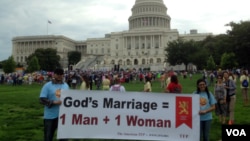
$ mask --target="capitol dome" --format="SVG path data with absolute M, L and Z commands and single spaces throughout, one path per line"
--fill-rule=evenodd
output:
M 163 0 L 136 0 L 135 4 L 134 5 L 131 10 L 132 11 L 132 15 L 130 16 L 128 20 L 129 22 L 129 30 L 137 30 L 156 29 L 170 29 L 170 23 L 171 19 L 169 15 L 167 15 L 167 8 L 164 3 Z

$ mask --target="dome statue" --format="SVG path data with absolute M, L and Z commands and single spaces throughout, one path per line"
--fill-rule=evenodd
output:
M 138 30 L 157 29 L 170 29 L 170 23 L 171 19 L 169 15 L 167 15 L 167 8 L 164 3 L 163 0 L 136 0 L 135 4 L 134 5 L 131 10 L 132 11 L 132 15 L 130 16 L 128 20 L 129 22 L 129 30 Z

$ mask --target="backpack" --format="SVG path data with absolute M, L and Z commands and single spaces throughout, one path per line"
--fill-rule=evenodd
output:
M 175 85 L 171 93 L 181 93 L 181 88 L 177 85 Z
M 245 80 L 247 79 L 243 80 L 242 85 L 244 87 L 248 87 L 248 85 L 249 85 L 247 80 Z
M 121 85 L 117 86 L 112 86 L 111 90 L 114 91 L 120 91 L 120 89 Z

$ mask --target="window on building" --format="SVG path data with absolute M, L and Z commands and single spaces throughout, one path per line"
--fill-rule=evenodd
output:
M 144 60 L 146 59 L 142 59 L 142 65 L 144 65 L 146 61 Z
M 128 48 L 130 51 L 131 47 L 131 44 L 128 44 Z
M 157 58 L 157 63 L 161 63 L 161 59 L 159 58 Z
M 159 48 L 159 43 L 156 43 L 155 46 L 155 48 Z
M 143 42 L 142 44 L 142 49 L 146 48 L 145 47 L 145 44 Z
M 147 48 L 150 49 L 150 43 L 148 43 Z
M 149 62 L 150 64 L 154 64 L 152 63 L 154 62 L 152 58 L 151 58 Z
M 127 61 L 127 65 L 131 65 L 131 62 L 128 58 Z
M 136 58 L 134 61 L 134 65 L 138 65 L 138 60 Z
M 136 47 L 136 49 L 139 49 L 139 44 L 137 42 Z

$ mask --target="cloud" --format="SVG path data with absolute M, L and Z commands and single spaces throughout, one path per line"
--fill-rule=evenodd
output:
M 108 33 L 128 30 L 128 19 L 131 14 L 131 9 L 135 3 L 135 0 L 42 0 L 44 1 L 36 0 L 1 0 L 0 3 L 0 34 L 0 61 L 6 59 L 11 56 L 12 48 L 12 38 L 17 36 L 44 35 L 48 34 L 59 35 L 63 35 L 75 40 L 85 40 L 88 38 L 96 38 L 103 37 Z M 247 0 L 241 0 L 240 2 L 235 0 L 228 1 L 224 0 L 212 0 L 208 1 L 194 0 L 185 1 L 181 0 L 176 0 L 172 1 L 168 0 L 163 0 L 168 9 L 167 13 L 171 18 L 171 28 L 176 29 L 182 34 L 184 33 L 188 33 L 190 29 L 196 29 L 200 32 L 209 32 L 215 34 L 225 33 L 228 27 L 223 26 L 232 21 L 238 22 L 242 20 L 249 20 L 249 10 L 248 6 L 250 2 Z M 51 24 L 46 23 L 49 19 L 53 23 Z

